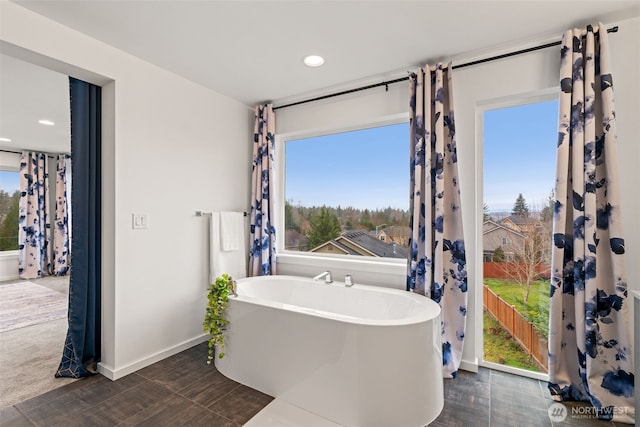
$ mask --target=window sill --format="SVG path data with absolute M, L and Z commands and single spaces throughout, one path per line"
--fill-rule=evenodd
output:
M 315 255 L 286 252 L 277 255 L 277 263 L 282 265 L 301 266 L 316 267 L 322 269 L 342 269 L 354 271 L 366 271 L 370 273 L 389 274 L 397 274 L 406 275 L 407 261 L 403 259 L 377 258 L 370 257 L 350 256 Z
M 5 258 L 17 258 L 19 253 L 19 251 L 17 250 L 13 250 L 9 251 L 0 251 L 0 259 Z

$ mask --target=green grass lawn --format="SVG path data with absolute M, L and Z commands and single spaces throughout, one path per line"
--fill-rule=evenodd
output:
M 543 372 L 535 362 L 512 337 L 493 317 L 484 310 L 484 360 L 509 366 L 537 372 Z
M 533 324 L 542 336 L 548 337 L 549 297 L 549 282 L 540 280 L 531 285 L 528 304 L 524 304 L 524 293 L 522 287 L 510 280 L 506 279 L 485 278 L 483 283 L 508 303 L 515 306 L 516 309 L 525 319 Z

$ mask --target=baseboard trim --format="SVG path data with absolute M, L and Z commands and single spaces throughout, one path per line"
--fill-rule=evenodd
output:
M 107 378 L 113 381 L 117 380 L 139 370 L 183 351 L 208 340 L 209 335 L 203 334 L 199 336 L 183 342 L 177 345 L 154 354 L 124 366 L 118 368 L 101 363 L 98 364 L 98 372 Z

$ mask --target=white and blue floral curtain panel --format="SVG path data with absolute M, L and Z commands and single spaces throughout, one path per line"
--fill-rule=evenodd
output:
M 621 221 L 615 153 L 616 128 L 612 76 L 610 71 L 607 34 L 602 26 L 594 28 L 589 26 L 586 31 L 577 29 L 566 31 L 563 37 L 561 52 L 560 100 L 555 212 L 554 217 L 549 345 L 549 389 L 555 400 L 591 402 L 600 418 L 633 423 L 634 375 L 632 371 L 631 344 L 629 340 L 627 289 L 623 261 L 625 249 Z
M 70 197 L 70 160 L 69 155 L 59 155 L 57 160 L 56 169 L 56 199 L 53 243 L 54 241 L 53 254 L 53 274 L 59 276 L 63 276 L 67 274 L 69 268 L 70 246 Z
M 465 332 L 468 293 L 465 248 L 463 234 L 458 177 L 451 67 L 445 63 L 434 66 L 426 66 L 416 74 L 410 74 L 410 196 L 411 230 L 408 259 L 407 290 L 428 296 L 441 306 L 443 369 L 443 376 L 449 379 L 456 376 L 462 356 Z
M 276 269 L 275 245 L 276 233 L 273 214 L 273 202 L 272 198 L 273 190 L 275 138 L 275 115 L 271 104 L 256 106 L 255 111 L 255 119 L 253 153 L 251 207 L 250 244 L 249 276 L 276 274 Z
M 19 276 L 24 279 L 38 278 L 49 272 L 51 255 L 50 250 L 50 226 L 48 214 L 48 198 L 49 184 L 47 155 L 43 153 L 22 152 L 20 163 L 20 191 L 19 214 Z

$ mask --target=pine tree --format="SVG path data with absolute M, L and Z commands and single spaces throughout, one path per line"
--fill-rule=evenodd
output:
M 505 262 L 506 257 L 503 248 L 499 245 L 494 251 L 492 257 L 492 261 L 495 262 Z
M 295 220 L 294 217 L 293 207 L 291 205 L 287 200 L 285 203 L 285 229 L 288 230 L 294 230 L 299 231 L 298 225 Z
M 360 219 L 359 224 L 360 228 L 364 228 L 370 231 L 374 230 L 375 226 L 372 221 L 370 213 L 368 209 L 365 209 Z
M 553 220 L 553 216 L 555 201 L 555 193 L 552 189 L 548 197 L 547 204 L 541 211 L 541 218 L 540 218 L 543 223 L 549 223 Z
M 514 205 L 512 212 L 512 215 L 524 218 L 527 218 L 529 215 L 529 210 L 526 202 L 524 197 L 523 197 L 522 193 L 519 193 L 518 197 L 515 202 Z
M 489 207 L 485 202 L 483 205 L 483 222 L 491 220 L 491 216 L 489 214 Z
M 338 218 L 333 214 L 326 207 L 322 207 L 317 215 L 311 216 L 310 223 L 311 227 L 307 237 L 308 237 L 310 247 L 312 248 L 336 238 L 340 235 L 340 226 Z

